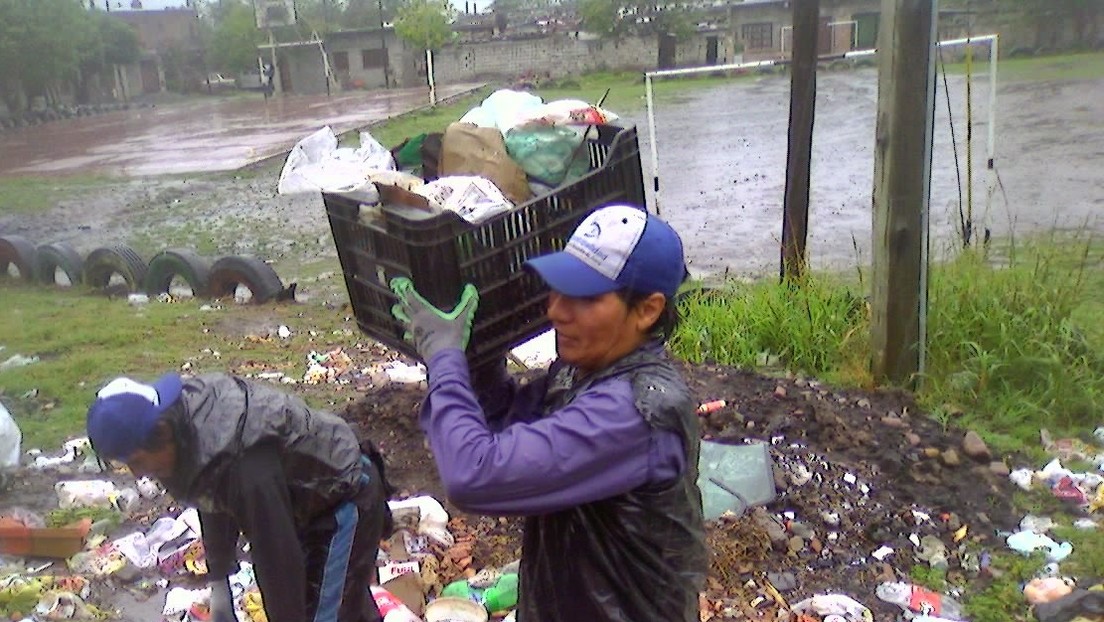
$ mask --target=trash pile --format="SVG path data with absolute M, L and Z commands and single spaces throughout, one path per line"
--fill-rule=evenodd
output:
M 700 601 L 700 620 L 788 620 L 792 622 L 832 622 L 914 620 L 922 622 L 969 621 L 964 607 L 973 585 L 983 585 L 1001 571 L 992 564 L 995 554 L 1012 552 L 1008 537 L 1040 524 L 1015 513 L 1011 501 L 1015 487 L 1012 469 L 974 433 L 946 429 L 920 412 L 904 393 L 836 391 L 806 378 L 770 378 L 722 366 L 685 364 L 683 372 L 699 404 L 703 436 L 700 484 L 709 514 L 720 515 L 707 524 L 707 545 L 713 556 L 705 590 Z M 424 393 L 415 387 L 393 386 L 371 392 L 344 414 L 378 442 L 389 463 L 388 475 L 400 488 L 441 494 L 431 457 L 418 433 L 415 416 Z M 457 542 L 454 556 L 436 555 L 435 575 L 423 573 L 419 582 L 433 595 L 437 586 L 490 567 L 500 571 L 520 554 L 520 522 L 513 518 L 459 516 L 448 523 Z M 1046 593 L 1077 599 L 1081 612 L 1090 612 L 1104 593 L 1078 590 L 1050 564 L 1039 578 Z M 1037 486 L 1069 475 L 1079 486 L 1096 491 L 1098 473 L 1064 474 L 1051 467 L 1046 476 L 1034 476 Z M 916 583 L 912 576 L 915 565 L 941 574 L 951 587 L 939 593 Z M 1046 610 L 1025 595 L 1022 607 L 1046 622 L 1076 618 L 1044 618 Z M 1082 528 L 1097 528 L 1087 515 L 1075 523 Z M 1087 456 L 1104 452 L 1104 447 L 1083 447 Z M 1054 550 L 1059 555 L 1067 549 L 1059 540 Z M 465 544 L 468 534 L 476 536 L 471 547 Z M 1057 577 L 1070 591 L 1053 584 Z
M 619 118 L 616 114 L 579 100 L 561 100 L 547 103 L 531 93 L 503 89 L 495 92 L 442 132 L 419 134 L 388 150 L 367 132 L 361 132 L 359 148 L 338 147 L 338 137 L 326 126 L 297 143 L 287 158 L 278 183 L 279 194 L 331 192 L 354 193 L 365 205 L 396 204 L 422 208 L 433 212 L 452 211 L 472 223 L 481 223 L 586 174 L 591 164 L 584 143 L 595 125 L 607 125 Z
M 1074 548 L 1055 527 L 1098 530 L 1104 474 L 1104 429 L 1097 431 L 1097 443 L 1041 437 L 1051 459 L 1037 469 L 1011 469 L 974 434 L 948 430 L 920 414 L 905 394 L 836 391 L 802 378 L 768 378 L 722 366 L 686 366 L 684 372 L 698 402 L 703 438 L 700 483 L 711 518 L 706 532 L 712 563 L 700 606 L 700 620 L 788 620 L 792 622 L 842 622 L 907 619 L 930 622 L 971 620 L 964 607 L 974 586 L 998 576 L 992 557 L 1013 552 L 1046 557 L 1045 566 L 1023 586 L 1023 610 L 1042 622 L 1099 620 L 1104 604 L 1104 586 L 1062 570 Z M 173 506 L 154 482 L 102 469 L 84 439 L 74 439 L 51 453 L 29 450 L 0 507 L 0 615 L 16 620 L 63 620 L 103 616 L 134 601 L 156 605 L 148 619 L 204 620 L 208 599 L 205 558 L 195 510 Z M 402 491 L 391 504 L 396 530 L 381 546 L 374 597 L 389 621 L 502 619 L 516 603 L 521 520 L 451 513 L 415 417 L 424 388 L 388 381 L 349 406 L 345 416 L 384 451 L 390 478 Z M 231 581 L 240 620 L 263 621 L 263 603 L 247 561 Z M 1045 492 L 1064 503 L 1062 516 L 1016 515 L 1009 500 L 1017 487 Z M 942 573 L 950 587 L 941 593 L 915 583 L 916 567 Z M 322 369 L 338 368 L 340 353 L 311 356 Z

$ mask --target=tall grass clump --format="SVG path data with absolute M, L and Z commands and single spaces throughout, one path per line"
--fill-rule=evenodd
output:
M 679 356 L 693 363 L 712 362 L 749 368 L 777 367 L 812 374 L 822 374 L 855 368 L 853 363 L 868 357 L 867 313 L 864 298 L 844 286 L 833 284 L 815 277 L 809 277 L 792 283 L 762 282 L 748 284 L 728 284 L 722 287 L 688 291 L 681 296 L 680 309 L 682 320 L 671 340 L 672 351 Z
M 933 270 L 929 289 L 928 358 L 921 398 L 932 412 L 962 412 L 965 423 L 981 425 L 998 439 L 1026 442 L 1037 440 L 1040 425 L 1069 430 L 1098 424 L 1104 401 L 1104 359 L 1072 321 L 1072 313 L 1084 298 L 1091 246 L 1072 240 L 1052 240 L 1010 250 L 1000 262 L 988 260 L 983 253 L 969 250 Z

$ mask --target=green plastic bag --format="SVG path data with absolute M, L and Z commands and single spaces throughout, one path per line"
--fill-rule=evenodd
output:
M 505 140 L 508 154 L 518 163 L 529 177 L 550 186 L 557 186 L 585 175 L 590 169 L 589 156 L 585 148 L 579 148 L 583 137 L 572 128 L 556 126 L 536 126 L 511 129 L 506 135 Z

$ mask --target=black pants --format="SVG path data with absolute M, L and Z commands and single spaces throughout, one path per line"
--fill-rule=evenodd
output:
M 379 542 L 390 517 L 383 481 L 378 469 L 367 459 L 361 462 L 366 476 L 362 481 L 362 488 L 354 499 L 338 507 L 335 512 L 312 523 L 300 537 L 307 561 L 307 610 L 311 620 L 318 622 L 376 622 L 382 620 L 370 591 L 370 585 L 374 577 Z

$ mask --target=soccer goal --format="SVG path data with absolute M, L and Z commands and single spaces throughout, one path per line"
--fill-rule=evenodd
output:
M 647 138 L 650 146 L 651 171 L 654 208 L 658 213 L 661 203 L 660 160 L 659 156 L 660 150 L 656 128 L 656 116 L 654 90 L 655 81 L 664 79 L 730 72 L 750 71 L 775 66 L 789 65 L 789 60 L 763 60 L 763 61 L 648 71 L 644 75 L 648 130 Z M 942 41 L 938 43 L 940 49 L 974 46 L 988 46 L 989 52 L 988 75 L 988 99 L 986 153 L 987 170 L 985 212 L 988 217 L 998 180 L 995 167 L 996 127 L 998 34 L 985 35 Z M 876 55 L 874 49 L 848 51 L 827 57 L 839 60 L 852 60 Z M 857 25 L 852 22 L 835 22 L 842 27 L 850 27 L 852 40 L 857 36 Z M 730 125 L 723 129 L 727 131 L 738 131 L 738 127 Z M 686 170 L 682 170 L 678 174 L 685 177 Z

